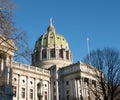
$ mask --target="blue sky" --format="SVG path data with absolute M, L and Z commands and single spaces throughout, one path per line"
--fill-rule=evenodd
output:
M 45 33 L 49 24 L 49 20 L 52 16 L 53 20 L 53 24 L 57 32 L 61 34 L 65 37 L 69 44 L 69 46 L 73 56 L 73 62 L 78 62 L 76 61 L 82 60 L 87 53 L 87 47 L 86 38 L 89 37 L 90 39 L 89 41 L 90 51 L 94 50 L 98 48 L 111 47 L 120 50 L 120 0 L 13 0 L 17 3 L 17 7 L 15 10 L 14 20 L 16 26 L 26 31 L 29 36 L 29 43 L 32 49 L 34 48 L 35 41 L 44 33 Z

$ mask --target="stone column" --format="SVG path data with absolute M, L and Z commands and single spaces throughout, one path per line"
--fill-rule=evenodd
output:
M 12 71 L 13 61 L 13 57 L 11 57 L 10 60 L 10 73 L 9 80 L 10 78 L 9 82 L 12 86 Z
M 35 77 L 34 82 L 34 100 L 37 100 L 37 82 L 36 81 L 37 79 Z
M 58 56 L 57 52 L 56 45 L 55 48 L 55 57 L 57 60 L 57 54 Z
M 40 60 L 42 60 L 42 49 L 40 49 Z
M 9 78 L 10 66 L 9 56 L 7 54 L 6 56 L 6 60 L 5 73 L 5 78 L 6 84 L 9 84 Z
M 20 100 L 21 89 L 20 80 L 20 75 L 18 73 L 18 84 L 17 89 L 18 87 L 17 92 L 17 97 L 18 99 L 16 100 Z
M 43 80 L 38 81 L 41 83 L 41 88 L 40 92 L 41 90 L 41 96 L 42 94 L 41 100 L 44 100 L 44 87 Z
M 3 66 L 3 62 L 4 62 L 2 58 L 1 59 L 1 71 L 3 72 L 5 66 Z
M 68 60 L 70 60 L 70 51 L 68 49 Z
M 26 77 L 26 100 L 29 100 L 29 83 L 28 80 L 29 82 L 29 77 L 27 75 Z
M 4 60 L 2 58 L 1 61 L 1 73 L 0 71 L 2 81 L 1 84 L 3 85 L 5 81 L 5 80 L 4 73 L 5 75 L 4 70 L 5 70 L 5 66 L 3 66 L 3 64 Z
M 55 53 L 56 59 L 59 59 L 59 51 L 60 50 L 56 49 L 56 55 Z
M 59 100 L 59 94 L 58 85 L 58 81 L 56 81 L 56 96 L 57 100 Z
M 48 80 L 48 100 L 51 100 L 51 95 L 50 86 L 50 82 Z
M 89 91 L 90 99 L 92 97 L 92 93 L 91 90 Z M 92 86 L 92 80 L 89 80 L 89 85 Z
M 77 88 L 78 98 L 77 96 L 78 100 L 80 99 L 80 85 L 79 80 L 75 80 L 77 81 Z
M 46 50 L 47 54 L 46 53 L 47 59 L 50 59 L 49 52 L 50 51 L 48 48 Z
M 82 95 L 84 99 L 85 93 L 85 87 L 84 78 L 82 78 L 83 86 L 83 90 L 82 88 L 83 95 Z
M 84 93 L 84 89 L 83 91 L 84 87 L 84 80 L 82 76 L 81 79 L 81 94 L 83 97 Z
M 66 60 L 66 52 L 63 48 L 63 60 Z
M 75 97 L 77 100 L 78 96 L 78 89 L 77 84 L 77 80 L 74 80 L 75 88 L 74 87 L 75 91 Z

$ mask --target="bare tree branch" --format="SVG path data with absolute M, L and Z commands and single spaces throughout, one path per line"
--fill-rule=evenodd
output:
M 97 75 L 96 73 L 96 78 L 98 82 L 102 92 L 101 93 L 103 96 L 104 100 L 114 100 L 115 96 L 115 93 L 120 84 L 120 78 L 119 80 L 120 74 L 120 54 L 117 50 L 110 48 L 104 48 L 103 50 L 97 49 L 96 51 L 92 51 L 90 55 L 91 55 L 91 63 L 92 65 L 97 67 L 99 69 L 103 70 L 105 77 L 101 77 L 97 76 Z M 84 60 L 85 63 L 89 63 L 88 59 L 87 58 L 88 55 L 87 55 Z M 95 92 L 94 90 L 95 93 L 99 91 L 97 91 Z
M 32 50 L 31 50 L 27 40 L 28 36 L 27 38 L 27 33 L 23 31 L 20 29 L 16 28 L 15 24 L 14 26 L 13 15 L 13 10 L 15 6 L 15 4 L 10 0 L 0 0 L 0 35 L 1 35 L 7 39 L 4 39 L 4 41 L 0 41 L 0 45 L 4 42 L 6 42 L 12 39 L 13 41 L 14 39 L 15 45 L 18 49 L 15 53 L 15 60 L 24 62 L 26 60 L 28 62 L 32 61 L 31 60 L 31 54 Z M 12 48 L 7 48 L 9 49 L 5 52 L 7 52 Z

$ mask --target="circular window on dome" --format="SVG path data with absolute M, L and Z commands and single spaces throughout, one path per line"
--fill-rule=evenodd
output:
M 25 82 L 25 80 L 21 80 L 23 81 L 24 84 Z
M 14 82 L 15 81 L 18 79 L 14 78 Z
M 34 84 L 32 83 L 34 82 L 30 81 L 31 84 Z
M 45 87 L 47 87 L 47 84 L 45 84 Z

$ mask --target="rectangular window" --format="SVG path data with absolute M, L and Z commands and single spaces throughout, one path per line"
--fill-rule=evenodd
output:
M 66 59 L 69 59 L 69 51 L 66 51 Z
M 45 92 L 45 99 L 43 100 L 47 100 L 47 92 Z
M 33 89 L 30 89 L 30 99 L 33 99 Z
M 89 79 L 88 78 L 84 78 L 84 82 L 88 87 L 89 85 Z
M 55 49 L 51 49 L 50 52 L 51 57 L 55 57 Z
M 92 86 L 95 87 L 96 87 L 96 81 L 94 80 L 92 80 Z
M 54 100 L 56 100 L 56 95 L 54 95 Z
M 21 91 L 21 97 L 24 98 L 25 98 L 25 88 L 22 88 Z
M 69 85 L 69 81 L 66 81 L 66 85 Z
M 42 52 L 42 59 L 46 59 L 47 57 L 47 51 L 44 49 Z
M 16 97 L 16 91 L 17 89 L 15 85 L 13 88 L 14 97 Z
M 54 92 L 56 92 L 56 88 L 54 88 Z
M 69 90 L 68 91 L 67 89 L 66 94 L 69 94 Z
M 63 58 L 63 49 L 60 49 L 59 52 L 59 57 L 62 58 Z
M 70 100 L 70 96 L 68 94 L 67 96 L 67 100 Z
M 56 85 L 56 82 L 54 82 L 54 85 Z

